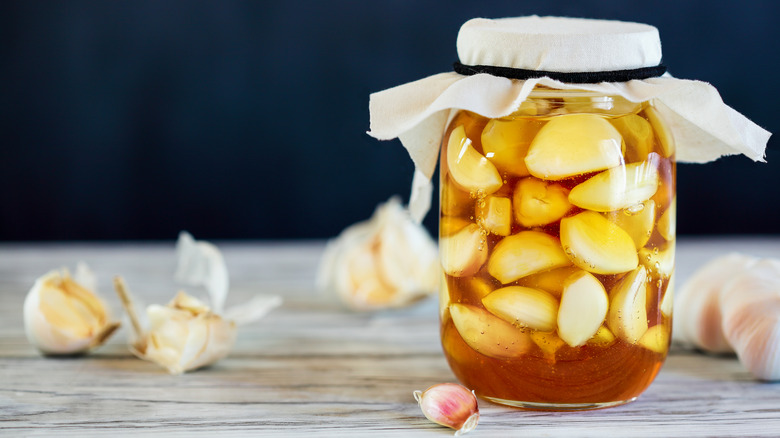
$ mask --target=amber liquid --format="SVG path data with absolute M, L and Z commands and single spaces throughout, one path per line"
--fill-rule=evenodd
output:
M 671 316 L 661 311 L 661 302 L 671 283 L 671 273 L 662 269 L 651 255 L 667 252 L 673 257 L 675 239 L 660 234 L 656 224 L 663 213 L 672 207 L 675 190 L 675 163 L 673 154 L 666 153 L 658 162 L 659 188 L 652 197 L 656 210 L 647 242 L 643 245 L 639 263 L 647 265 L 646 315 L 648 329 L 659 325 L 666 337 L 656 349 L 619 337 L 603 342 L 589 342 L 575 348 L 558 339 L 555 331 L 543 334 L 553 340 L 549 346 L 537 338 L 526 351 L 513 357 L 502 357 L 480 351 L 464 339 L 453 322 L 449 306 L 457 303 L 488 311 L 481 301 L 487 292 L 515 284 L 522 284 L 522 280 L 503 284 L 488 273 L 487 261 L 475 273 L 468 275 L 444 275 L 442 290 L 446 291 L 441 303 L 441 335 L 443 348 L 451 369 L 460 381 L 479 396 L 506 404 L 533 409 L 583 409 L 603 407 L 633 400 L 651 384 L 665 360 L 671 329 Z M 470 112 L 461 112 L 453 121 L 444 137 L 441 178 L 442 227 L 454 217 L 470 223 L 476 222 L 474 210 L 485 200 L 481 193 L 472 191 L 466 197 L 463 188 L 454 183 L 447 167 L 447 141 L 453 129 L 463 125 L 475 149 L 482 154 L 480 135 L 489 120 Z M 524 227 L 513 219 L 509 236 L 532 228 L 560 239 L 560 219 L 540 226 Z M 518 176 L 502 172 L 503 186 L 491 195 L 511 198 L 518 181 L 529 176 Z M 553 114 L 514 116 L 528 118 L 532 136 L 554 116 L 556 102 L 546 108 L 553 108 Z M 632 136 L 623 132 L 625 144 L 624 158 L 627 163 L 638 154 L 640 158 L 647 156 L 647 145 L 642 152 L 639 145 L 632 144 Z M 594 274 L 608 292 L 628 273 Z M 569 190 L 598 173 L 594 172 L 554 181 Z M 489 260 L 495 246 L 505 237 L 488 232 L 483 232 Z M 641 104 L 631 113 L 651 122 L 657 138 L 660 128 L 657 120 L 645 116 L 646 104 Z M 518 331 L 531 335 L 538 331 L 513 321 Z M 651 144 L 651 152 L 660 153 L 664 148 L 656 137 Z M 607 219 L 612 220 L 625 213 L 621 211 L 601 212 Z M 582 208 L 574 206 L 563 217 L 570 217 L 582 212 Z M 604 117 L 612 123 L 624 115 L 606 113 Z M 588 107 L 589 112 L 599 112 Z

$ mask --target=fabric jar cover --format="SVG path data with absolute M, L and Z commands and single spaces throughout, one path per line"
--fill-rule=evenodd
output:
M 605 20 L 530 16 L 525 17 L 494 19 L 475 18 L 461 26 L 457 42 L 458 55 L 461 63 L 468 66 L 489 66 L 538 71 L 541 77 L 519 80 L 483 73 L 464 75 L 453 72 L 442 73 L 372 94 L 370 98 L 370 135 L 380 140 L 399 138 L 409 153 L 416 167 L 409 207 L 414 219 L 420 222 L 430 208 L 432 189 L 431 179 L 436 167 L 442 136 L 452 116 L 459 110 L 467 110 L 489 118 L 500 118 L 513 113 L 537 85 L 558 89 L 578 89 L 619 96 L 633 102 L 652 101 L 673 134 L 676 145 L 676 159 L 680 162 L 704 163 L 726 155 L 743 154 L 755 161 L 763 161 L 766 144 L 771 134 L 725 104 L 714 87 L 706 82 L 673 78 L 669 73 L 662 76 L 624 82 L 570 83 L 543 76 L 544 72 L 579 73 L 639 69 L 658 66 L 661 60 L 661 44 L 657 29 L 651 25 Z

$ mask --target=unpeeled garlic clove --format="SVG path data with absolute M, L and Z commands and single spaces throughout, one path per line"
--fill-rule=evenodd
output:
M 37 279 L 25 299 L 23 312 L 26 335 L 29 341 L 45 354 L 60 355 L 83 353 L 104 343 L 119 326 L 119 322 L 112 322 L 104 304 L 91 289 L 95 285 L 80 284 L 66 270 L 50 272 Z M 85 265 L 81 265 L 78 269 L 91 277 Z
M 424 391 L 415 390 L 413 394 L 426 418 L 433 422 L 456 430 L 455 437 L 469 432 L 476 427 L 479 419 L 478 403 L 475 394 L 463 386 L 453 383 L 445 383 L 432 386 Z
M 335 293 L 350 309 L 363 311 L 403 307 L 434 293 L 437 289 L 440 277 L 437 245 L 420 224 L 415 223 L 397 198 L 392 198 L 387 202 L 378 206 L 374 214 L 369 220 L 355 224 L 347 228 L 336 238 L 329 242 L 321 260 L 316 281 L 319 289 Z
M 734 351 L 727 340 L 722 328 L 721 303 L 721 293 L 723 286 L 740 273 L 748 269 L 757 262 L 756 258 L 742 254 L 732 253 L 714 259 L 702 266 L 680 287 L 674 300 L 675 316 L 675 322 L 673 326 L 673 339 L 677 342 L 690 343 L 703 350 L 715 353 L 722 353 Z
M 178 374 L 213 364 L 227 355 L 232 348 L 236 337 L 236 326 L 234 322 L 225 320 L 220 316 L 215 314 L 201 301 L 180 291 L 171 302 L 165 306 L 151 305 L 146 309 L 150 325 L 143 343 L 146 347 L 136 352 L 143 358 L 163 366 L 172 374 Z
M 721 291 L 720 299 L 722 315 L 722 328 L 728 342 L 733 348 L 740 360 L 751 373 L 760 379 L 770 381 L 780 380 L 780 260 L 765 259 L 757 262 L 749 268 L 733 278 Z

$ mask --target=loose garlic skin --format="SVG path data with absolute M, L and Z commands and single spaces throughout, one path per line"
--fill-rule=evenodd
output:
M 49 355 L 67 355 L 83 353 L 104 343 L 119 326 L 119 323 L 112 322 L 104 304 L 94 293 L 74 280 L 66 271 L 61 272 L 54 270 L 37 279 L 25 299 L 23 311 L 26 336 L 31 343 L 42 352 Z
M 413 394 L 426 418 L 433 422 L 456 430 L 454 436 L 459 436 L 469 432 L 476 427 L 479 419 L 479 413 L 477 399 L 473 392 L 458 384 L 452 383 L 444 383 L 432 386 L 424 391 L 414 391 Z
M 227 355 L 231 350 L 236 338 L 236 326 L 234 322 L 225 320 L 212 312 L 203 302 L 180 291 L 175 298 L 166 306 L 152 305 L 147 308 L 147 314 L 150 326 L 144 337 L 136 342 L 133 346 L 134 353 L 143 359 L 154 362 L 164 367 L 172 374 L 179 374 L 212 364 Z
M 438 288 L 440 271 L 437 245 L 421 225 L 414 223 L 406 210 L 397 198 L 391 198 L 388 202 L 380 205 L 370 219 L 350 226 L 328 244 L 319 266 L 317 284 L 319 289 L 336 293 L 349 308 L 359 311 L 367 311 L 406 306 L 434 293 Z

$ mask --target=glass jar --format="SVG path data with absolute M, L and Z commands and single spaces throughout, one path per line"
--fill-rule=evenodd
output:
M 440 300 L 441 336 L 446 357 L 457 378 L 481 397 L 502 404 L 532 409 L 570 410 L 608 407 L 632 401 L 650 385 L 665 359 L 670 343 L 675 233 L 675 160 L 673 141 L 651 102 L 633 103 L 621 97 L 585 91 L 536 88 L 515 113 L 498 120 L 461 110 L 452 120 L 443 138 L 440 178 L 440 248 L 443 271 Z

